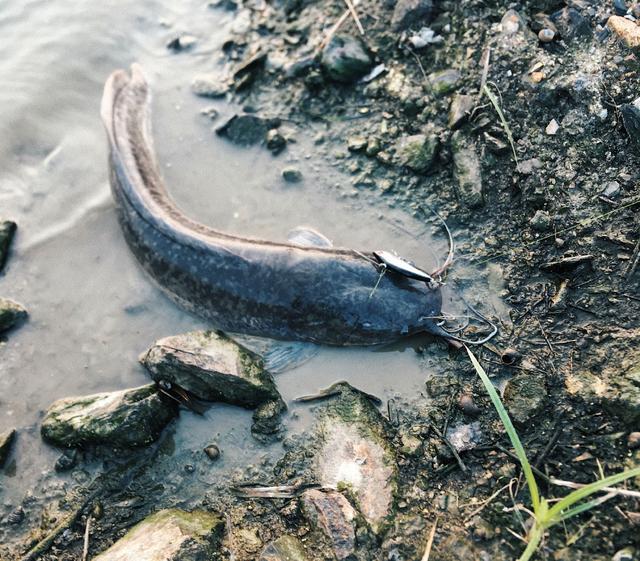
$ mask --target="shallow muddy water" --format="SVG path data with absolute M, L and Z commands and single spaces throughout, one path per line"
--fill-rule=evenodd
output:
M 208 325 L 174 306 L 146 278 L 128 250 L 118 226 L 107 182 L 106 143 L 98 112 L 103 83 L 110 72 L 138 60 L 144 67 L 155 94 L 153 119 L 158 156 L 172 196 L 187 214 L 219 229 L 273 239 L 285 240 L 287 231 L 301 223 L 315 227 L 341 246 L 394 250 L 429 269 L 446 256 L 447 243 L 438 228 L 427 228 L 408 214 L 390 209 L 371 195 L 353 196 L 350 177 L 341 175 L 314 153 L 314 129 L 300 132 L 291 148 L 276 159 L 264 148 L 241 149 L 216 136 L 200 110 L 213 104 L 221 113 L 218 123 L 237 110 L 222 101 L 209 102 L 190 93 L 190 83 L 195 74 L 214 70 L 233 17 L 230 13 L 207 8 L 206 2 L 46 1 L 5 0 L 0 16 L 0 30 L 7 46 L 0 63 L 0 214 L 19 223 L 19 231 L 9 263 L 0 281 L 0 294 L 23 303 L 31 313 L 28 323 L 8 335 L 0 351 L 0 431 L 14 426 L 19 432 L 11 463 L 0 477 L 0 501 L 10 506 L 18 504 L 28 490 L 41 497 L 43 483 L 70 479 L 69 475 L 56 475 L 52 467 L 60 452 L 42 443 L 38 432 L 41 414 L 55 398 L 137 386 L 149 381 L 136 359 L 156 338 Z M 409 344 L 386 349 L 327 349 L 304 366 L 276 377 L 278 386 L 291 407 L 287 419 L 290 433 L 302 430 L 310 418 L 307 407 L 291 404 L 291 399 L 343 379 L 382 398 L 419 396 L 429 371 Z M 263 446 L 250 437 L 250 412 L 215 404 L 203 418 L 183 413 L 174 432 L 174 464 L 185 463 L 213 440 L 223 449 L 223 458 L 185 486 L 181 472 L 170 490 L 180 486 L 184 497 L 197 495 L 203 486 L 281 446 Z M 181 31 L 197 36 L 198 44 L 191 52 L 172 54 L 164 45 Z M 280 169 L 293 163 L 303 172 L 304 182 L 294 185 L 282 182 Z M 455 309 L 454 296 L 448 293 L 445 308 Z

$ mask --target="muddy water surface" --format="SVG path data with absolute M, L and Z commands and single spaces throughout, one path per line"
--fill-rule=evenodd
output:
M 19 503 L 27 492 L 46 497 L 45 489 L 73 476 L 54 474 L 53 465 L 60 452 L 40 442 L 39 423 L 42 413 L 55 398 L 137 386 L 149 380 L 137 363 L 137 355 L 159 337 L 208 326 L 174 306 L 147 280 L 128 250 L 118 228 L 107 182 L 106 143 L 98 112 L 103 83 L 110 72 L 138 60 L 144 67 L 154 90 L 154 123 L 157 153 L 171 193 L 187 214 L 218 229 L 281 240 L 295 225 L 310 224 L 344 247 L 395 250 L 429 269 L 446 255 L 446 242 L 441 233 L 364 195 L 354 196 L 350 180 L 314 154 L 314 130 L 302 131 L 288 152 L 275 159 L 263 148 L 239 149 L 213 134 L 211 122 L 199 112 L 212 103 L 194 96 L 188 87 L 195 74 L 219 69 L 221 46 L 233 23 L 231 13 L 213 10 L 200 1 L 63 1 L 5 0 L 0 16 L 0 31 L 7 47 L 0 63 L 0 200 L 2 215 L 17 221 L 20 228 L 9 265 L 0 280 L 0 294 L 20 301 L 30 310 L 30 322 L 8 336 L 0 351 L 0 430 L 15 426 L 20 432 L 11 463 L 0 477 L 0 501 L 9 508 Z M 311 416 L 289 400 L 342 379 L 383 398 L 420 395 L 428 371 L 409 344 L 382 351 L 327 349 L 309 363 L 277 377 L 279 388 L 290 405 L 289 432 L 301 431 Z M 223 449 L 223 460 L 184 486 L 182 472 L 175 474 L 174 488 L 195 497 L 204 486 L 280 446 L 263 447 L 250 437 L 250 412 L 215 404 L 203 418 L 184 413 L 175 427 L 173 460 L 176 466 L 189 462 L 212 440 Z M 187 53 L 172 54 L 164 45 L 182 30 L 198 37 L 197 47 Z M 279 176 L 283 166 L 295 164 L 306 179 L 297 185 L 285 184 Z M 215 101 L 222 121 L 239 108 Z M 455 308 L 450 294 L 445 305 Z

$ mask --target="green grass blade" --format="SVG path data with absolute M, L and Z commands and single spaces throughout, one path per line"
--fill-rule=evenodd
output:
M 579 505 L 568 510 L 563 511 L 559 519 L 551 522 L 555 523 L 564 521 L 583 512 L 587 511 L 603 503 L 615 496 L 611 493 L 598 498 Z
M 515 147 L 515 144 L 511 130 L 504 115 L 499 102 L 494 93 L 488 88 L 487 84 L 484 84 L 483 89 L 484 93 L 489 99 L 499 117 L 501 124 L 508 138 L 517 168 L 519 166 L 517 154 Z
M 563 511 L 567 509 L 576 503 L 605 488 L 616 484 L 630 478 L 640 476 L 640 466 L 633 469 L 622 472 L 594 482 L 572 492 L 557 503 L 550 509 L 548 515 L 551 520 L 561 516 Z
M 472 363 L 476 371 L 484 385 L 511 441 L 524 473 L 529 489 L 534 513 L 538 515 L 540 508 L 540 498 L 537 484 L 527 457 L 521 442 L 508 414 L 497 393 L 492 383 L 483 368 L 469 348 L 465 347 Z

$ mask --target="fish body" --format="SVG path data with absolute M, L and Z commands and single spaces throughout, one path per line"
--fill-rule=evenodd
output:
M 150 91 L 140 67 L 134 63 L 129 74 L 122 70 L 114 72 L 105 83 L 101 112 L 108 136 L 110 181 L 120 224 L 130 248 L 144 269 L 173 300 L 190 311 L 210 321 L 213 326 L 224 331 L 284 340 L 305 341 L 333 345 L 370 345 L 388 342 L 410 334 L 426 331 L 443 334 L 433 318 L 440 315 L 442 297 L 439 287 L 382 267 L 373 252 L 327 247 L 312 247 L 240 237 L 220 232 L 193 221 L 184 215 L 170 199 L 158 170 L 150 132 Z

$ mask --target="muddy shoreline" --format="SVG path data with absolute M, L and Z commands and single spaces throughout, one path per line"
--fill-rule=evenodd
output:
M 620 2 L 461 2 L 420 0 L 357 4 L 364 35 L 340 2 L 326 4 L 300 1 L 277 4 L 220 2 L 201 7 L 232 22 L 221 51 L 200 56 L 189 94 L 202 100 L 202 114 L 188 117 L 225 142 L 269 157 L 286 190 L 315 181 L 304 161 L 312 161 L 318 176 L 336 173 L 335 197 L 366 206 L 373 201 L 410 214 L 446 248 L 430 208 L 444 216 L 456 239 L 456 259 L 447 279 L 453 313 L 466 313 L 460 295 L 500 325 L 499 335 L 476 354 L 498 386 L 539 476 L 544 496 L 562 496 L 568 489 L 547 482 L 549 477 L 582 484 L 639 464 L 640 390 L 638 343 L 640 339 L 638 148 L 640 80 L 634 34 L 640 30 L 610 17 L 634 23 L 634 7 Z M 198 420 L 182 406 L 178 417 L 137 452 L 105 441 L 68 453 L 68 479 L 49 478 L 48 490 L 2 506 L 0 524 L 0 559 L 80 559 L 86 542 L 90 559 L 105 551 L 135 525 L 163 508 L 223 515 L 189 521 L 196 545 L 181 558 L 234 559 L 421 559 L 437 520 L 430 559 L 515 559 L 521 554 L 523 529 L 513 507 L 529 500 L 503 428 L 466 355 L 435 339 L 421 338 L 408 342 L 402 359 L 421 368 L 421 386 L 413 393 L 392 393 L 380 405 L 355 389 L 347 367 L 335 375 L 352 384 L 338 386 L 325 399 L 268 413 L 256 454 L 227 473 L 224 447 L 204 453 L 203 447 L 221 444 L 214 434 L 190 454 L 174 454 L 181 424 Z M 549 532 L 537 559 L 634 559 L 640 551 L 640 502 L 634 496 L 619 496 Z M 203 38 L 177 21 L 170 25 L 162 47 L 169 57 L 194 57 Z M 248 496 L 244 484 L 287 487 L 282 497 Z M 248 432 L 250 415 L 225 404 L 221 408 Z M 301 416 L 308 420 L 302 431 L 290 431 L 288 423 Z M 217 115 L 229 103 L 238 116 Z M 19 435 L 10 454 L 22 454 Z M 627 490 L 638 491 L 638 480 L 625 483 Z M 331 28 L 342 16 L 344 24 L 332 35 Z M 341 441 L 352 443 L 338 459 Z M 9 345 L 20 328 L 6 334 Z M 349 467 L 336 475 L 332 465 Z M 463 334 L 478 336 L 472 325 Z

